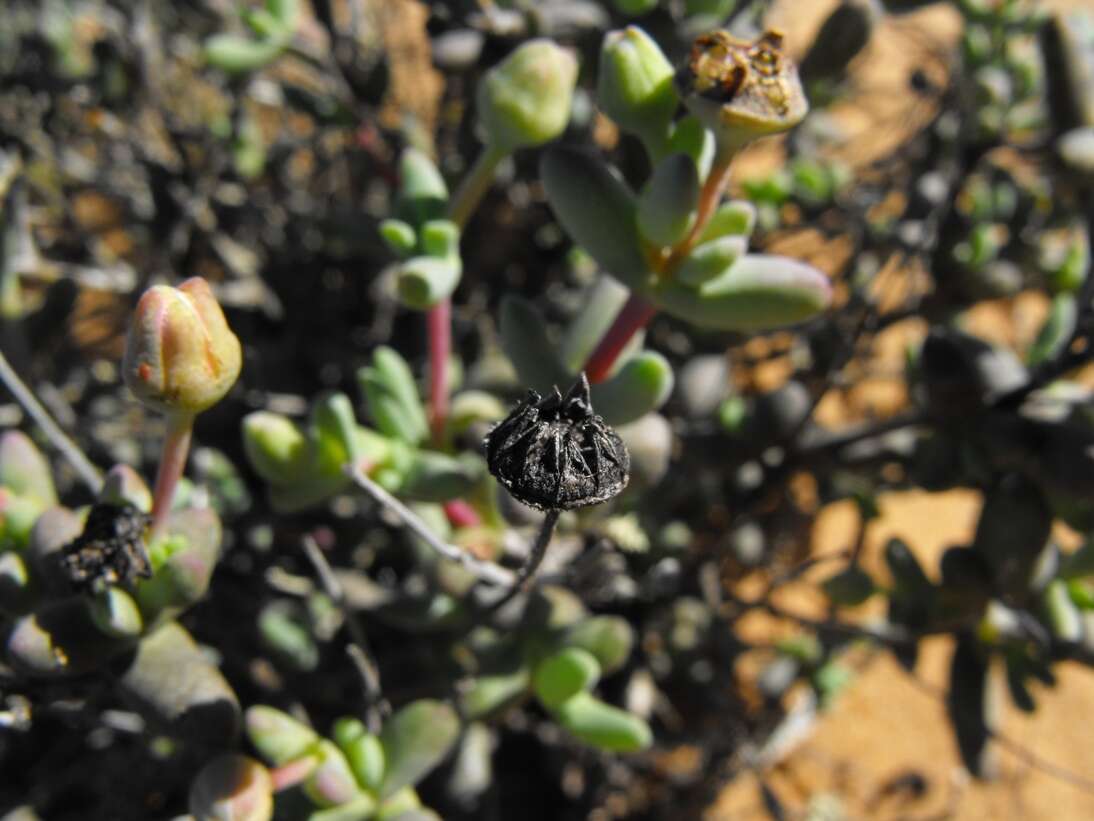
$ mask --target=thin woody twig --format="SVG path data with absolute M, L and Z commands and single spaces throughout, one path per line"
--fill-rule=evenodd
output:
M 303 549 L 315 569 L 321 586 L 341 612 L 351 639 L 346 648 L 346 652 L 361 677 L 365 692 L 365 720 L 370 733 L 377 734 L 381 728 L 383 715 L 386 711 L 383 701 L 379 672 L 369 652 L 366 634 L 354 614 L 345 604 L 344 590 L 323 553 L 314 539 L 310 535 L 303 538 Z
M 103 485 L 100 472 L 90 461 L 75 442 L 61 429 L 14 370 L 4 355 L 0 351 L 0 379 L 7 387 L 25 411 L 43 432 L 52 444 L 73 467 L 83 483 L 88 487 L 91 492 L 97 494 Z
M 480 580 L 495 585 L 511 586 L 517 580 L 514 573 L 493 563 L 479 560 L 463 549 L 440 540 L 420 518 L 393 496 L 371 479 L 360 465 L 348 465 L 346 471 L 358 487 L 366 491 L 379 503 L 395 514 L 403 524 L 442 557 L 457 562 Z

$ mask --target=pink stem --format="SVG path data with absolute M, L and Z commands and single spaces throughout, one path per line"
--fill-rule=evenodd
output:
M 287 763 L 270 771 L 274 792 L 279 792 L 303 782 L 316 768 L 319 760 L 314 756 L 307 756 Z
M 168 416 L 168 425 L 164 442 L 153 495 L 152 518 L 150 541 L 154 541 L 163 532 L 179 480 L 182 475 L 187 459 L 192 436 L 194 413 L 178 412 Z
M 609 374 L 619 355 L 636 332 L 645 327 L 656 313 L 656 308 L 632 292 L 610 327 L 586 362 L 585 371 L 590 382 L 594 384 L 604 381 Z
M 427 311 L 427 324 L 429 351 L 429 417 L 434 445 L 438 447 L 443 446 L 445 428 L 448 411 L 448 370 L 451 348 L 451 300 L 447 297 Z

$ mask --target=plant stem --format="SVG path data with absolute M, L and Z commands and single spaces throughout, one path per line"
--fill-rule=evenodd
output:
M 619 355 L 636 332 L 644 328 L 656 313 L 656 308 L 632 292 L 607 331 L 589 357 L 584 368 L 587 377 L 592 385 L 604 381 L 609 374 Z
M 448 397 L 449 379 L 448 370 L 451 351 L 451 299 L 446 297 L 427 311 L 427 327 L 429 351 L 429 399 L 428 414 L 434 445 L 440 448 L 444 443 L 444 436 L 448 411 Z
M 169 415 L 167 421 L 167 431 L 165 437 L 153 495 L 151 534 L 148 542 L 153 541 L 163 533 L 178 483 L 186 463 L 192 437 L 194 414 L 180 411 Z
M 460 184 L 448 207 L 448 219 L 455 223 L 462 231 L 493 181 L 497 167 L 509 152 L 487 144 L 482 149 L 475 162 Z
M 702 188 L 697 206 L 695 223 L 687 236 L 672 249 L 662 268 L 662 274 L 670 275 L 686 257 L 698 242 L 720 203 L 729 184 L 732 166 L 737 150 L 732 148 L 720 147 L 714 159 L 711 170 Z
M 444 431 L 448 410 L 448 366 L 451 353 L 451 299 L 446 297 L 427 311 L 427 327 L 429 354 L 429 415 L 434 445 L 440 447 L 444 442 Z M 448 218 L 462 230 L 477 207 L 493 181 L 497 166 L 509 153 L 486 144 L 463 181 L 448 206 Z
M 534 575 L 544 558 L 560 514 L 560 510 L 547 510 L 540 529 L 527 561 L 517 574 L 516 580 L 510 589 L 497 600 L 487 605 L 481 615 L 487 615 L 497 612 L 516 596 L 524 587 L 526 582 Z
M 596 384 L 607 378 L 619 355 L 636 332 L 645 327 L 656 313 L 656 308 L 633 292 L 585 364 L 585 370 L 590 383 Z M 724 195 L 729 183 L 733 160 L 737 152 L 735 148 L 721 147 L 718 151 L 711 169 L 700 193 L 695 223 L 687 236 L 671 249 L 659 272 L 660 276 L 670 276 L 698 242 Z
M 383 700 L 378 667 L 370 653 L 367 637 L 354 612 L 346 605 L 344 589 L 315 539 L 310 534 L 303 538 L 303 548 L 316 573 L 325 592 L 341 612 L 350 640 L 345 650 L 361 676 L 365 698 L 364 713 L 369 733 L 380 734 L 383 716 L 390 710 Z
M 1 351 L 0 353 L 0 380 L 9 390 L 25 411 L 38 426 L 50 441 L 72 466 L 80 478 L 92 493 L 96 494 L 101 490 L 102 480 L 99 471 L 89 460 L 76 443 L 63 431 L 37 399 L 28 386 L 21 379 Z
M 369 477 L 359 463 L 346 466 L 346 471 L 356 485 L 397 516 L 403 524 L 442 557 L 455 561 L 481 580 L 494 585 L 511 585 L 515 576 L 511 571 L 493 563 L 479 560 L 466 551 L 455 545 L 448 544 L 438 538 L 418 516 Z

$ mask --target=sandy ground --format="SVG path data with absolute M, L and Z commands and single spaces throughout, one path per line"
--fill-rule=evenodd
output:
M 1077 787 L 1013 754 L 1000 749 L 1000 776 L 992 783 L 970 780 L 960 761 L 940 695 L 945 685 L 952 642 L 943 638 L 926 641 L 913 678 L 887 654 L 872 656 L 852 685 L 821 718 L 811 736 L 764 777 L 788 810 L 816 811 L 835 795 L 849 819 L 1052 819 L 1070 821 L 1094 818 L 1094 791 Z M 1094 672 L 1076 665 L 1062 665 L 1056 688 L 1035 691 L 1039 709 L 1029 717 L 1008 706 L 1002 732 L 1038 759 L 1094 780 L 1094 746 L 1087 722 L 1076 717 L 1094 716 Z M 867 569 L 880 572 L 882 546 L 893 535 L 912 543 L 930 573 L 944 548 L 968 540 L 981 505 L 976 492 L 953 491 L 936 495 L 917 491 L 884 496 L 881 518 L 871 526 L 864 556 Z M 706 816 L 707 821 L 746 821 L 768 819 L 755 775 L 744 775 L 728 785 Z M 814 528 L 815 555 L 841 550 L 852 541 L 857 518 L 850 504 L 842 503 L 824 509 Z M 799 612 L 815 604 L 815 596 L 804 587 L 784 597 Z M 898 788 L 920 778 L 920 793 Z M 772 626 L 753 625 L 758 631 Z

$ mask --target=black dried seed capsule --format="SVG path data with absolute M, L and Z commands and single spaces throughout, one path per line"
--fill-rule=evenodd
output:
M 97 592 L 112 584 L 132 585 L 137 579 L 151 577 L 152 571 L 144 543 L 144 535 L 151 518 L 133 506 L 98 503 L 91 508 L 81 535 L 63 547 L 61 553 L 61 564 L 73 590 L 80 592 Z
M 629 476 L 629 455 L 621 439 L 591 407 L 588 381 L 583 373 L 564 397 L 556 387 L 544 398 L 533 390 L 484 439 L 489 471 L 519 501 L 540 510 L 565 510 L 599 503 L 614 497 L 626 486 Z

